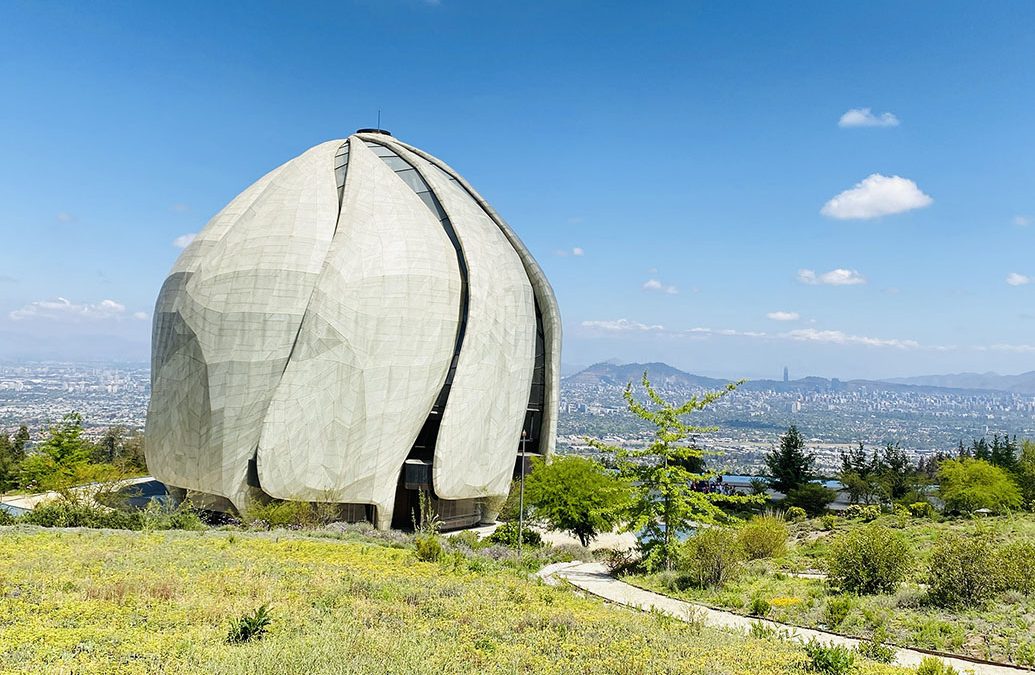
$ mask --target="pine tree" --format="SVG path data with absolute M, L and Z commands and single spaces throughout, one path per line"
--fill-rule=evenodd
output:
M 815 476 L 812 467 L 815 460 L 814 456 L 806 452 L 804 440 L 795 425 L 791 425 L 786 433 L 780 438 L 780 446 L 769 453 L 765 459 L 771 478 L 770 485 L 776 490 L 785 494 L 811 481 Z
M 697 523 L 719 523 L 736 520 L 719 508 L 721 503 L 763 503 L 763 496 L 724 495 L 720 493 L 695 490 L 694 483 L 706 482 L 714 475 L 706 472 L 696 473 L 689 470 L 706 452 L 693 446 L 695 435 L 715 431 L 716 427 L 698 427 L 682 421 L 685 416 L 705 408 L 711 403 L 735 390 L 740 383 L 731 383 L 722 391 L 711 392 L 678 405 L 667 401 L 653 388 L 645 371 L 642 382 L 650 403 L 636 401 L 631 383 L 625 388 L 624 397 L 629 408 L 635 415 L 656 427 L 653 440 L 645 449 L 628 449 L 609 445 L 594 439 L 586 439 L 595 449 L 615 454 L 615 463 L 623 477 L 628 478 L 633 486 L 633 496 L 628 527 L 639 532 L 640 547 L 646 552 L 645 563 L 648 568 L 671 568 L 680 535 L 689 533 Z

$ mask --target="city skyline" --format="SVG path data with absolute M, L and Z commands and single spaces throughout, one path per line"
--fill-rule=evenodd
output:
M 2 169 L 0 227 L 6 250 L 0 274 L 0 359 L 147 359 L 152 309 L 164 274 L 193 234 L 234 195 L 288 155 L 375 122 L 439 155 L 474 181 L 517 230 L 554 284 L 565 325 L 564 362 L 662 361 L 701 375 L 778 377 L 784 364 L 795 374 L 874 379 L 967 371 L 1029 372 L 1035 350 L 1035 199 L 1035 146 L 1026 113 L 1035 101 L 1031 26 L 1035 7 L 1016 1 L 985 8 L 943 2 L 859 7 L 661 4 L 650 12 L 583 4 L 507 6 L 401 1 L 265 8 L 120 6 L 100 14 L 85 8 L 12 3 L 0 9 L 1 83 L 10 96 L 0 135 L 7 159 Z

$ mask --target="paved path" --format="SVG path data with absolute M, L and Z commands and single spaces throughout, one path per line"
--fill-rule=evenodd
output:
M 7 507 L 13 513 L 23 513 L 33 509 L 42 502 L 58 498 L 62 495 L 58 492 L 47 492 L 22 495 L 11 495 L 0 498 L 0 505 Z M 133 486 L 149 486 L 153 484 L 161 486 L 161 494 L 166 489 L 152 477 L 146 476 L 116 482 L 114 486 L 120 490 Z M 92 496 L 90 491 L 102 487 L 102 482 L 74 487 L 72 491 L 84 496 Z M 152 496 L 157 496 L 157 492 Z
M 682 620 L 700 617 L 707 626 L 741 632 L 750 631 L 752 624 L 760 623 L 780 631 L 790 631 L 792 638 L 804 643 L 814 638 L 825 644 L 835 644 L 855 648 L 861 641 L 823 631 L 789 626 L 772 621 L 748 617 L 679 600 L 635 587 L 612 577 L 602 563 L 557 563 L 543 568 L 538 574 L 547 584 L 557 584 L 559 578 L 587 592 L 611 602 L 642 610 L 657 610 Z M 976 663 L 958 658 L 938 657 L 962 673 L 978 675 L 1015 675 L 1033 672 L 1022 668 Z M 915 668 L 928 654 L 909 649 L 897 649 L 895 661 L 896 665 Z

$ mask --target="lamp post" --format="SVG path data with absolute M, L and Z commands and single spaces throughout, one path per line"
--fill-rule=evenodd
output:
M 519 517 L 518 540 L 518 548 L 519 560 L 521 560 L 523 543 L 524 497 L 525 469 L 525 445 L 527 442 L 527 432 L 523 429 L 520 444 L 520 472 L 519 495 Z

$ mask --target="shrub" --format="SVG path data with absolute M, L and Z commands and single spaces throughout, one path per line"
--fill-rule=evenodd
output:
M 855 656 L 852 650 L 844 646 L 836 645 L 824 645 L 814 638 L 803 646 L 809 659 L 809 669 L 828 675 L 847 675 L 853 671 L 855 664 Z
M 916 671 L 916 675 L 959 675 L 959 671 L 945 663 L 939 659 L 934 657 L 924 657 L 921 662 Z
M 785 505 L 801 507 L 811 516 L 818 516 L 825 512 L 828 505 L 836 499 L 836 492 L 817 483 L 806 483 L 788 493 L 784 501 Z
M 880 507 L 876 505 L 868 505 L 852 504 L 845 509 L 844 513 L 844 517 L 848 519 L 857 519 L 866 522 L 871 522 L 880 516 L 881 512 Z
M 825 608 L 825 624 L 832 629 L 836 629 L 847 617 L 854 605 L 853 599 L 846 596 L 837 596 L 828 598 Z
M 782 519 L 775 516 L 764 515 L 755 517 L 739 529 L 738 538 L 746 558 L 752 560 L 779 556 L 785 553 L 789 531 L 786 524 Z
M 760 596 L 755 596 L 752 600 L 749 609 L 749 614 L 753 616 L 763 617 L 767 615 L 771 609 L 771 604 L 764 598 Z
M 262 605 L 251 614 L 245 614 L 232 623 L 226 642 L 233 644 L 243 643 L 255 639 L 261 639 L 266 633 L 271 622 L 271 618 L 266 605 Z
M 716 527 L 709 527 L 701 530 L 682 545 L 679 558 L 679 568 L 693 585 L 700 587 L 720 587 L 734 577 L 739 570 L 744 558 L 742 547 L 734 532 L 726 528 Z
M 929 599 L 938 606 L 950 608 L 981 605 L 997 592 L 997 573 L 994 562 L 995 547 L 990 537 L 982 534 L 968 536 L 948 535 L 936 543 L 932 554 L 927 578 Z
M 996 565 L 1000 574 L 1000 586 L 1002 590 L 1015 591 L 1028 595 L 1035 593 L 1035 542 L 1027 541 L 1017 541 L 1006 545 L 1000 550 L 996 558 Z
M 143 528 L 139 515 L 104 507 L 86 500 L 73 497 L 63 497 L 53 500 L 43 502 L 21 517 L 23 522 L 46 527 L 81 527 L 138 530 Z
M 826 514 L 821 517 L 820 521 L 822 528 L 826 531 L 832 531 L 836 529 L 842 518 L 832 514 Z
M 875 594 L 893 592 L 909 570 L 912 560 L 911 552 L 905 538 L 900 534 L 880 525 L 872 524 L 842 535 L 833 543 L 827 562 L 829 580 L 842 590 L 865 594 Z
M 602 552 L 598 551 L 597 555 L 602 555 L 602 559 L 611 574 L 617 576 L 627 573 L 636 567 L 638 563 L 638 558 L 633 550 L 625 549 L 608 549 Z
M 448 542 L 455 547 L 465 547 L 472 550 L 484 546 L 484 545 L 478 534 L 471 530 L 463 530 L 463 531 L 453 534 L 448 537 Z
M 433 533 L 422 533 L 415 536 L 414 541 L 416 555 L 419 560 L 427 562 L 434 562 L 439 560 L 443 553 L 443 549 L 441 541 L 438 535 Z
M 916 518 L 930 518 L 934 516 L 934 508 L 928 501 L 920 501 L 909 504 L 908 508 L 910 515 Z
M 16 518 L 12 515 L 2 508 L 0 508 L 0 526 L 5 526 L 14 524 L 16 522 Z
M 1002 513 L 1019 508 L 1022 504 L 1021 491 L 1008 472 L 1001 468 L 983 460 L 973 459 L 943 460 L 938 471 L 939 493 L 945 504 L 945 511 L 952 513 L 972 513 L 980 509 L 987 509 L 996 513 Z
M 513 521 L 509 521 L 500 524 L 494 532 L 488 537 L 488 541 L 492 543 L 516 548 L 518 544 L 518 534 L 519 526 L 518 522 Z M 543 546 L 541 535 L 537 532 L 533 530 L 527 525 L 525 525 L 521 534 L 521 538 L 523 545 L 537 548 Z
M 858 646 L 857 650 L 861 656 L 880 663 L 890 664 L 894 662 L 897 650 L 893 647 L 885 644 L 887 637 L 887 631 L 884 626 L 880 626 L 873 631 L 872 639 L 865 641 L 861 641 Z
M 805 510 L 798 506 L 790 506 L 785 512 L 785 517 L 788 522 L 799 522 L 803 521 L 807 518 L 807 514 Z

